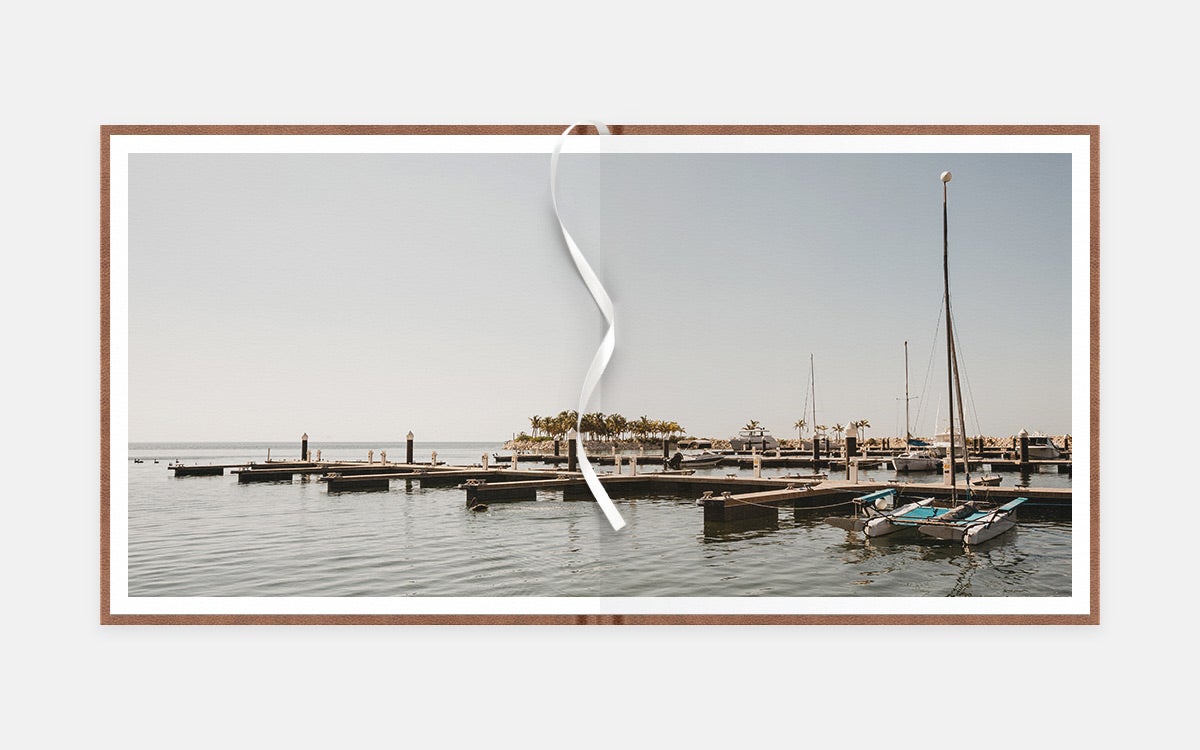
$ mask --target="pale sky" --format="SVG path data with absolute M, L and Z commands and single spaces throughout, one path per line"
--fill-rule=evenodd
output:
M 824 424 L 870 419 L 869 436 L 903 433 L 904 340 L 909 340 L 910 374 L 913 402 L 914 433 L 931 434 L 939 404 L 945 404 L 944 331 L 935 338 L 942 293 L 941 172 L 949 168 L 951 288 L 964 376 L 969 380 L 968 431 L 1007 437 L 1019 430 L 1070 433 L 1070 156 L 1065 154 L 894 155 L 712 154 L 566 154 L 560 164 L 560 200 L 565 220 L 617 305 L 617 347 L 592 410 L 675 419 L 693 434 L 725 438 L 752 417 L 784 437 L 805 408 L 810 352 L 816 361 L 817 420 Z M 604 325 L 565 248 L 549 201 L 548 155 L 441 154 L 419 155 L 210 155 L 140 154 L 130 158 L 130 440 L 292 440 L 304 431 L 317 441 L 399 441 L 410 428 L 422 440 L 503 440 L 529 426 L 528 416 L 573 408 Z

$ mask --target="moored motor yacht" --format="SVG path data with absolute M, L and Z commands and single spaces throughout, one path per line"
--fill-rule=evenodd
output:
M 765 429 L 761 428 L 742 429 L 736 436 L 730 438 L 731 448 L 735 451 L 748 451 L 754 449 L 759 451 L 772 450 L 779 447 L 778 440 Z
M 1042 433 L 1028 434 L 1027 440 L 1028 442 L 1028 458 L 1036 460 L 1052 460 L 1060 457 L 1061 453 L 1050 437 Z

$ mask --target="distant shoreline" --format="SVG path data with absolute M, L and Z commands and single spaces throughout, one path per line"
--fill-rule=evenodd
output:
M 615 448 L 620 452 L 647 450 L 661 450 L 662 441 L 645 441 L 625 440 L 621 441 L 584 441 L 584 449 L 591 453 L 610 452 Z M 508 440 L 503 443 L 504 450 L 513 450 L 523 453 L 552 453 L 555 440 L 548 438 L 532 440 Z M 905 446 L 904 437 L 872 437 L 858 443 L 859 450 L 884 449 L 885 439 L 890 450 Z M 729 439 L 692 438 L 670 439 L 669 444 L 674 450 L 681 443 L 693 443 L 698 440 L 710 443 L 709 448 L 713 450 L 733 450 Z M 812 450 L 812 438 L 801 440 L 781 437 L 778 441 L 780 450 Z M 983 436 L 983 448 L 1011 449 L 1016 436 L 1003 437 Z M 1050 438 L 1061 451 L 1066 443 L 1068 435 L 1051 435 Z M 829 438 L 828 449 L 838 450 L 844 445 L 845 440 Z M 566 451 L 566 439 L 560 439 L 560 451 Z M 967 449 L 975 449 L 974 435 Z M 931 442 L 930 438 L 914 438 Z M 822 451 L 827 449 L 823 442 Z

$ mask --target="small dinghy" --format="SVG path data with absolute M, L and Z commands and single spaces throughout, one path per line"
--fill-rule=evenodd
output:
M 970 484 L 973 486 L 998 486 L 1001 482 L 1001 476 L 998 474 L 992 473 L 988 473 L 970 480 Z
M 699 454 L 686 455 L 677 451 L 670 459 L 664 459 L 664 468 L 671 469 L 685 469 L 706 468 L 718 466 L 724 458 L 721 454 L 706 451 Z

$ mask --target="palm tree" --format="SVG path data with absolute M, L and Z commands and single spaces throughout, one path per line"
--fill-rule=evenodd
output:
M 802 433 L 803 429 L 807 424 L 805 419 L 801 418 L 796 421 L 794 425 L 798 432 L 798 440 L 802 440 Z
M 531 428 L 533 433 L 533 437 L 537 437 L 539 429 L 543 426 L 542 423 L 542 418 L 536 415 L 531 417 L 530 416 L 530 420 Z
M 861 419 L 856 421 L 853 425 L 860 441 L 865 440 L 865 430 L 871 426 L 869 420 L 865 419 Z
M 598 412 L 584 414 L 581 421 L 581 425 L 583 432 L 587 434 L 591 440 L 595 440 L 604 433 L 605 427 L 605 414 Z
M 646 415 L 641 415 L 637 421 L 633 425 L 635 433 L 641 439 L 645 439 L 652 433 L 653 421 Z
M 609 414 L 606 420 L 606 427 L 609 433 L 615 436 L 617 440 L 621 439 L 628 426 L 628 420 L 619 413 Z
M 760 423 L 756 420 L 751 419 L 742 429 L 747 430 L 753 430 L 758 429 Z
M 841 436 L 845 430 L 845 426 L 839 423 L 834 425 L 833 428 L 835 435 L 837 435 L 840 441 Z

